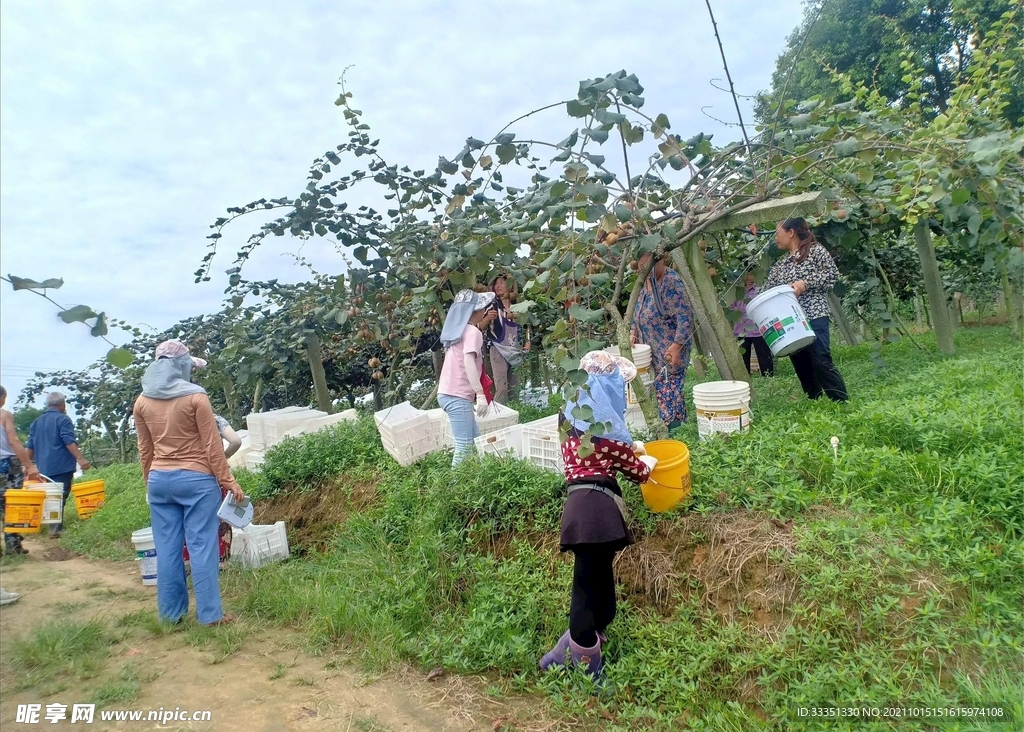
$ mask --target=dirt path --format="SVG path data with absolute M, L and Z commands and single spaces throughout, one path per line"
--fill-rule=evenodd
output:
M 65 690 L 43 697 L 38 689 L 14 691 L 17 670 L 7 657 L 0 668 L 0 729 L 7 731 L 50 729 L 142 730 L 146 729 L 272 732 L 295 730 L 348 730 L 370 732 L 437 730 L 491 730 L 508 707 L 481 694 L 482 684 L 446 675 L 432 682 L 411 671 L 369 679 L 351 665 L 330 656 L 310 656 L 303 648 L 303 637 L 297 632 L 256 627 L 244 618 L 233 631 L 211 639 L 204 628 L 159 634 L 142 627 L 125 629 L 123 618 L 136 611 L 155 611 L 155 588 L 142 587 L 135 562 L 97 562 L 71 555 L 46 539 L 27 539 L 31 552 L 24 560 L 4 569 L 0 578 L 5 589 L 21 593 L 21 600 L 0 609 L 0 648 L 7 652 L 14 638 L 24 637 L 52 618 L 73 613 L 76 618 L 101 620 L 121 639 L 114 644 L 99 676 L 85 681 L 70 680 Z M 160 709 L 211 710 L 213 722 L 101 722 L 98 709 L 93 725 L 58 723 L 25 724 L 15 721 L 18 704 L 50 704 L 68 704 L 87 702 L 100 684 L 125 672 L 142 683 L 135 701 L 110 703 L 105 709 L 155 710 Z

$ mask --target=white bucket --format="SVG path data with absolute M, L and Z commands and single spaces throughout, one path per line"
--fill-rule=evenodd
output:
M 816 336 L 791 286 L 783 285 L 768 290 L 754 297 L 747 306 L 747 315 L 759 328 L 762 336 L 775 357 L 788 356 L 806 347 L 815 341 Z
M 750 384 L 743 381 L 716 381 L 696 385 L 693 389 L 693 398 L 697 414 L 698 434 L 703 441 L 715 434 L 725 434 L 748 430 L 752 420 L 749 408 L 750 396 Z
M 54 525 L 62 523 L 63 513 L 63 487 L 60 483 L 51 482 L 43 484 L 32 484 L 31 487 L 37 490 L 45 490 L 46 494 L 44 501 L 42 518 L 41 523 L 45 525 Z
M 142 577 L 142 584 L 146 586 L 152 586 L 157 584 L 157 561 L 156 550 L 151 526 L 132 532 L 132 541 L 135 547 L 137 558 L 140 563 L 140 573 Z
M 652 362 L 651 347 L 648 345 L 639 343 L 632 346 L 632 353 L 633 357 L 632 361 L 638 370 L 649 368 Z M 619 347 L 612 345 L 603 350 L 617 356 L 621 355 Z

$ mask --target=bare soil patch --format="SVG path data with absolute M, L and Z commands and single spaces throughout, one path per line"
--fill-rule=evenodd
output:
M 107 730 L 149 729 L 256 732 L 304 730 L 362 730 L 415 732 L 432 730 L 492 730 L 497 718 L 534 718 L 528 704 L 521 700 L 491 699 L 486 694 L 487 679 L 444 675 L 430 682 L 418 669 L 403 669 L 380 677 L 367 676 L 346 661 L 343 650 L 319 657 L 307 654 L 301 632 L 265 627 L 246 617 L 216 636 L 194 626 L 158 634 L 144 626 L 126 627 L 126 618 L 155 612 L 155 587 L 142 587 L 136 562 L 93 561 L 62 551 L 47 538 L 25 538 L 31 554 L 4 567 L 0 581 L 6 589 L 21 593 L 21 599 L 0 609 L 0 650 L 6 650 L 16 637 L 26 637 L 44 623 L 60 616 L 106 622 L 117 639 L 100 676 L 83 681 L 73 679 L 65 690 L 45 697 L 32 689 L 14 691 L 18 671 L 5 652 L 0 669 L 0 730 L 32 729 L 15 721 L 18 704 L 62 704 L 87 703 L 102 683 L 113 681 L 127 669 L 142 682 L 135 701 L 110 703 L 105 709 L 152 710 L 164 709 L 211 710 L 213 722 L 172 722 L 165 726 L 142 722 L 102 722 L 98 713 L 90 729 Z M 46 725 L 47 729 L 78 729 L 67 721 Z

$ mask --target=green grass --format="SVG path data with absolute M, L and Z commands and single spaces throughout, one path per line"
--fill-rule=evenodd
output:
M 88 701 L 100 707 L 106 707 L 114 705 L 128 705 L 136 701 L 143 682 L 136 668 L 130 664 L 125 664 L 115 678 L 105 681 L 95 690 Z
M 683 550 L 708 538 L 682 534 L 684 529 L 766 517 L 794 521 L 789 543 L 751 564 L 770 562 L 790 590 L 782 607 L 773 610 L 774 626 L 763 628 L 755 596 L 736 596 L 723 606 L 707 599 L 704 585 L 689 565 L 666 579 L 669 597 L 663 601 L 624 582 L 607 654 L 610 692 L 595 699 L 580 674 L 539 674 L 536 660 L 564 630 L 572 565 L 556 548 L 563 493 L 560 478 L 514 460 L 469 460 L 453 473 L 443 453 L 402 469 L 383 453 L 369 419 L 269 451 L 263 475 L 245 477 L 264 499 L 281 491 L 308 490 L 354 470 L 377 475 L 376 500 L 350 516 L 324 553 L 222 577 L 224 594 L 248 622 L 301 627 L 313 652 L 344 644 L 377 671 L 403 660 L 464 673 L 489 672 L 509 692 L 542 693 L 551 713 L 610 729 L 816 729 L 815 722 L 795 716 L 796 706 L 870 705 L 961 706 L 1000 702 L 1020 720 L 1024 693 L 1020 664 L 1024 641 L 1024 448 L 1020 347 L 998 327 L 958 331 L 958 354 L 950 359 L 922 353 L 907 342 L 885 347 L 886 369 L 876 370 L 869 345 L 834 350 L 853 399 L 846 405 L 804 400 L 788 360 L 779 363 L 776 378 L 753 380 L 755 424 L 750 433 L 699 443 L 693 422 L 675 431 L 692 449 L 693 496 L 683 510 L 657 516 L 647 511 L 637 490 L 626 487 L 626 499 L 641 546 Z M 889 729 L 881 720 L 857 723 L 857 729 Z M 906 720 L 899 729 L 927 729 L 924 721 Z M 841 439 L 837 458 L 828 443 L 833 434 Z
M 81 520 L 70 509 L 65 520 L 66 531 L 60 541 L 66 548 L 95 558 L 112 559 L 132 559 L 135 555 L 135 550 L 131 542 L 131 533 L 151 524 L 140 464 L 110 465 L 90 472 L 85 477 L 90 480 L 102 478 L 105 482 L 105 504 L 89 519 Z M 73 500 L 69 500 L 68 506 L 72 506 Z
M 10 639 L 4 661 L 11 675 L 13 690 L 33 689 L 44 697 L 63 691 L 99 674 L 109 656 L 109 647 L 113 640 L 105 624 L 98 621 L 81 621 L 64 618 L 53 618 L 30 633 Z

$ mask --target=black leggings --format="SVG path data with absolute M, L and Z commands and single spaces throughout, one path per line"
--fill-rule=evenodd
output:
M 577 545 L 572 548 L 575 557 L 569 619 L 570 638 L 583 647 L 594 647 L 597 642 L 597 633 L 603 633 L 615 617 L 616 611 L 615 584 L 613 570 L 615 551 L 602 544 Z
M 751 374 L 751 347 L 756 353 L 760 372 L 762 376 L 769 377 L 774 375 L 774 360 L 772 352 L 763 337 L 745 337 L 742 346 L 742 353 L 746 370 Z
M 830 346 L 830 320 L 828 315 L 808 321 L 817 337 L 812 344 L 790 356 L 794 369 L 807 396 L 811 399 L 818 399 L 823 394 L 833 401 L 848 401 L 848 392 L 842 376 L 832 361 Z

